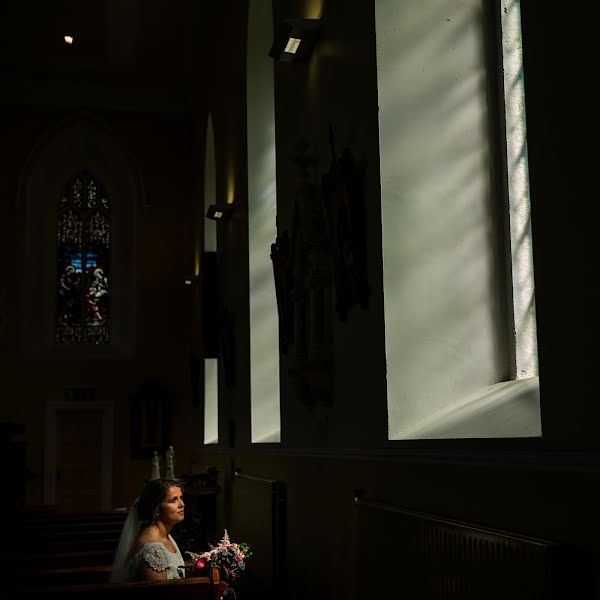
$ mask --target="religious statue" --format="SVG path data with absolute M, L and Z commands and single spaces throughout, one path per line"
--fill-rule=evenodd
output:
M 175 462 L 174 457 L 174 450 L 172 445 L 167 448 L 166 454 L 166 479 L 175 479 L 175 473 L 174 466 Z
M 160 469 L 159 462 L 160 460 L 157 452 L 155 450 L 153 455 L 152 462 L 152 468 L 150 478 L 150 480 L 160 479 L 161 478 L 160 473 Z

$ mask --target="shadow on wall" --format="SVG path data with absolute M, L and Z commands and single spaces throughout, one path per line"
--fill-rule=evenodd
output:
M 233 508 L 232 525 L 229 534 L 233 540 L 247 542 L 254 554 L 248 561 L 247 569 L 235 587 L 240 589 L 240 596 L 261 593 L 260 597 L 271 598 L 284 597 L 285 591 L 286 558 L 285 554 L 286 542 L 286 490 L 283 482 L 273 480 L 246 474 L 236 469 L 233 487 Z

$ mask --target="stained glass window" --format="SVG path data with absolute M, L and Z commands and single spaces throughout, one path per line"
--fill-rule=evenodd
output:
M 110 340 L 110 256 L 111 238 L 110 201 L 101 184 L 88 172 L 80 172 L 66 185 L 59 199 L 57 211 L 56 343 L 61 344 L 107 344 Z

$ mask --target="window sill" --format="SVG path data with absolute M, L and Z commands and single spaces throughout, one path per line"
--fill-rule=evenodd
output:
M 472 396 L 459 404 L 444 409 L 424 419 L 390 435 L 390 440 L 494 438 L 533 438 L 542 436 L 540 410 L 539 377 L 519 380 L 502 382 Z

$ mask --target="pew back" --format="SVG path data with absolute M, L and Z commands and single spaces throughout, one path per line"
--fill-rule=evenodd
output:
M 125 517 L 124 513 L 102 513 L 86 515 L 46 515 L 29 517 L 25 514 L 22 522 L 16 519 L 3 532 L 0 542 L 0 574 L 4 577 L 27 577 L 45 570 L 57 569 L 110 566 Z
M 219 580 L 219 570 L 213 570 L 210 577 L 197 577 L 161 582 L 141 582 L 114 584 L 108 583 L 113 555 L 126 516 L 125 512 L 79 515 L 41 514 L 13 523 L 12 531 L 6 531 L 0 563 L 5 587 L 14 598 L 28 598 L 79 597 L 115 600 L 119 598 L 151 600 L 160 596 L 175 600 L 220 600 L 220 590 L 227 586 Z
M 121 599 L 134 600 L 151 600 L 161 598 L 172 600 L 220 600 L 224 585 L 219 580 L 217 572 L 213 583 L 209 577 L 192 577 L 184 579 L 159 582 L 139 582 L 112 584 L 107 583 L 89 584 L 50 585 L 42 587 L 13 588 L 12 597 L 27 600 L 39 599 L 43 600 L 58 597 L 106 600 L 117 600 Z
M 102 550 L 62 552 L 40 552 L 35 550 L 31 552 L 25 550 L 5 553 L 0 553 L 0 574 L 10 574 L 16 571 L 23 573 L 41 569 L 56 569 L 68 567 L 72 568 L 108 565 L 112 564 L 114 549 Z

